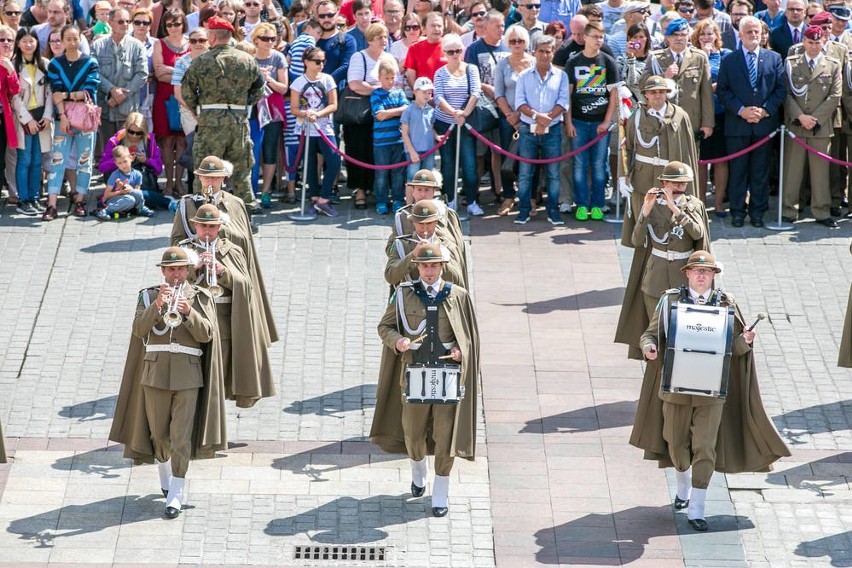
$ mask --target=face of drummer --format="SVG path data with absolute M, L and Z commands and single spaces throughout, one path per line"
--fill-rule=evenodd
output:
M 434 234 L 437 223 L 437 221 L 423 222 L 412 221 L 415 231 L 420 238 L 424 239 L 428 239 Z
M 428 263 L 417 263 L 420 279 L 420 280 L 428 285 L 434 284 L 440 276 L 444 267 L 444 262 L 430 262 Z
M 690 288 L 699 294 L 703 294 L 711 288 L 715 272 L 713 269 L 705 268 L 698 268 L 694 267 L 686 270 L 685 273 Z
M 218 224 L 206 224 L 196 223 L 195 228 L 199 242 L 212 242 L 217 239 L 220 227 Z
M 168 283 L 173 286 L 178 285 L 187 279 L 189 271 L 189 266 L 164 266 L 162 269 L 163 275 Z

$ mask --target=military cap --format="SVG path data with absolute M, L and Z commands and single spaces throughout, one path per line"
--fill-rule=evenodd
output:
M 234 34 L 235 30 L 232 24 L 223 18 L 216 16 L 214 16 L 207 20 L 207 27 L 209 30 L 213 30 L 217 29 L 222 30 L 227 30 Z
M 845 6 L 841 5 L 835 5 L 828 8 L 828 12 L 834 17 L 840 20 L 848 21 L 848 20 L 852 19 L 852 10 Z
M 660 76 L 655 75 L 649 77 L 645 82 L 642 88 L 642 92 L 653 90 L 665 90 L 670 93 L 672 89 L 668 81 L 664 78 Z
M 195 175 L 211 177 L 228 177 L 229 173 L 223 160 L 215 156 L 208 156 L 203 159 L 194 172 Z
M 430 199 L 417 201 L 411 208 L 409 214 L 409 219 L 421 223 L 425 223 L 437 221 L 439 217 L 439 212 L 436 203 Z
M 218 225 L 222 224 L 220 213 L 216 206 L 208 203 L 203 205 L 197 209 L 195 215 L 191 220 L 193 222 L 197 224 L 214 225 Z
M 698 250 L 691 254 L 686 264 L 680 270 L 685 271 L 691 268 L 706 268 L 714 270 L 714 272 L 719 273 L 722 271 L 721 266 L 716 263 L 714 258 L 708 251 Z
M 694 179 L 692 170 L 689 166 L 681 162 L 675 161 L 670 161 L 665 167 L 662 174 L 657 178 L 662 181 L 683 182 L 691 181 Z
M 429 263 L 446 262 L 449 260 L 445 256 L 440 246 L 436 244 L 426 244 L 421 247 L 417 254 L 411 261 L 415 263 Z
M 193 264 L 188 257 L 186 251 L 179 247 L 169 247 L 164 252 L 162 256 L 161 262 L 156 265 L 162 267 L 177 266 L 189 266 Z
M 646 11 L 650 10 L 650 4 L 646 2 L 638 1 L 629 1 L 623 4 L 622 11 L 622 15 L 623 15 L 635 12 Z
M 827 11 L 823 11 L 818 13 L 811 17 L 809 24 L 812 26 L 816 26 L 831 25 L 831 16 Z
M 815 25 L 811 25 L 806 28 L 803 34 L 805 38 L 812 40 L 820 40 L 824 37 L 824 32 L 820 26 Z
M 688 31 L 689 27 L 689 24 L 687 20 L 683 18 L 676 18 L 670 22 L 665 31 L 665 37 L 681 31 Z
M 412 185 L 436 187 L 440 187 L 441 184 L 437 181 L 435 174 L 429 169 L 421 169 L 415 173 L 412 179 L 408 184 Z

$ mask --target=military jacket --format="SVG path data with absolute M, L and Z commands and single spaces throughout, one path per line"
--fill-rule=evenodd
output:
M 788 84 L 788 92 L 785 104 L 785 120 L 788 128 L 797 136 L 807 138 L 827 138 L 833 136 L 833 122 L 834 114 L 840 102 L 842 92 L 841 71 L 841 62 L 827 54 L 820 57 L 813 70 L 810 69 L 804 54 L 789 56 L 785 64 Z M 803 114 L 814 116 L 819 123 L 813 130 L 805 130 L 798 122 L 798 117 Z
M 842 36 L 843 42 L 831 40 L 823 48 L 823 55 L 829 55 L 841 63 L 841 74 L 846 66 L 848 57 L 849 45 L 852 45 L 852 38 L 847 33 Z M 843 108 L 841 103 L 836 109 L 834 113 L 832 126 L 839 129 L 843 124 Z M 787 55 L 804 55 L 804 47 L 802 43 L 792 45 Z M 841 95 L 845 92 L 845 88 L 843 88 Z
M 702 127 L 714 127 L 715 121 L 713 94 L 708 58 L 704 52 L 696 48 L 689 46 L 683 52 L 683 59 L 676 76 L 672 79 L 676 88 L 674 92 L 670 97 L 672 101 L 683 109 L 691 119 L 691 124 L 696 131 Z M 665 76 L 665 70 L 675 62 L 674 57 L 670 48 L 651 51 L 648 58 L 648 63 L 639 84 L 644 84 L 645 80 L 652 75 Z

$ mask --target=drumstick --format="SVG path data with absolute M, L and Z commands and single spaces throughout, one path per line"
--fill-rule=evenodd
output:
M 419 343 L 423 341 L 424 339 L 428 337 L 428 333 L 425 333 L 420 336 L 410 341 L 410 343 Z
M 763 312 L 759 312 L 756 317 L 758 317 L 757 318 L 753 324 L 747 328 L 748 331 L 752 331 L 759 322 L 767 317 L 767 314 Z
M 450 354 L 442 356 L 440 356 L 437 358 L 440 360 L 454 359 L 454 355 Z

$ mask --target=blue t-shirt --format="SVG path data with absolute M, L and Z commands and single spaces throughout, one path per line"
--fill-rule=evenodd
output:
M 114 188 L 119 180 L 126 183 L 126 184 L 134 189 L 140 189 L 143 179 L 142 174 L 139 170 L 133 169 L 128 173 L 126 174 L 119 169 L 116 169 L 110 176 L 108 180 L 107 185 Z
M 398 88 L 394 88 L 389 91 L 381 88 L 376 88 L 372 93 L 370 99 L 371 101 L 372 113 L 375 118 L 378 111 L 395 109 L 401 107 L 408 106 L 409 102 L 402 90 Z M 400 127 L 400 117 L 394 117 L 384 121 L 374 120 L 373 135 L 373 146 L 385 146 L 402 143 Z
M 501 43 L 496 46 L 492 46 L 488 44 L 482 39 L 478 39 L 469 46 L 465 52 L 464 57 L 465 62 L 477 66 L 479 70 L 481 83 L 493 86 L 495 81 L 494 79 L 496 75 L 495 71 L 499 61 L 506 57 L 510 54 L 509 50 Z
M 432 148 L 435 144 L 433 125 L 435 120 L 434 116 L 435 108 L 428 104 L 421 108 L 415 103 L 411 103 L 405 110 L 400 118 L 400 123 L 408 125 L 408 134 L 414 148 L 419 154 Z

